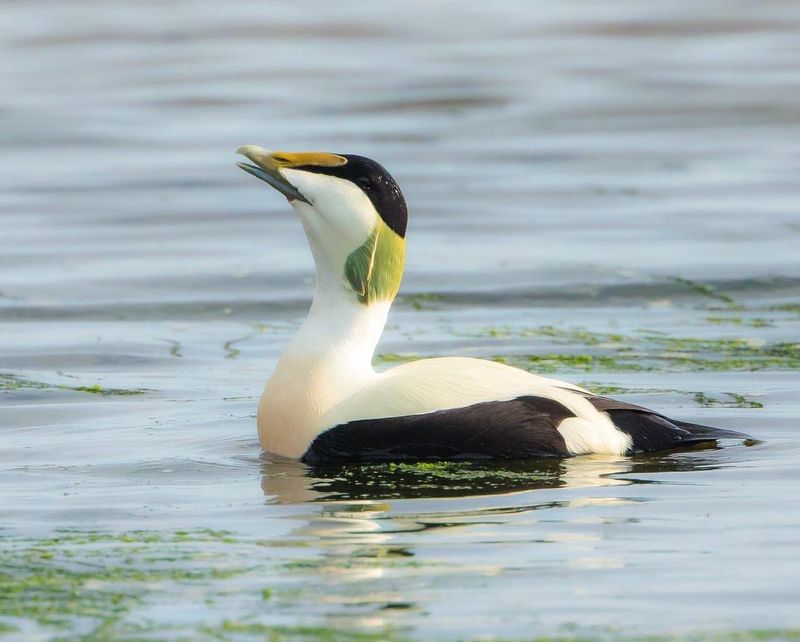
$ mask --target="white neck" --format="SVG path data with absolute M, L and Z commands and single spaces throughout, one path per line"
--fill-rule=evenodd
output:
M 326 285 L 318 274 L 316 291 L 308 316 L 280 359 L 295 357 L 305 360 L 335 364 L 338 369 L 349 372 L 354 375 L 366 372 L 373 374 L 372 363 L 374 353 L 385 326 L 391 301 L 378 302 L 367 305 L 358 302 L 353 293 L 345 291 L 341 283 Z
M 290 457 L 300 457 L 321 428 L 316 422 L 328 410 L 377 376 L 372 366 L 372 359 L 385 325 L 391 301 L 374 303 L 367 305 L 359 303 L 354 293 L 345 286 L 342 278 L 328 270 L 318 268 L 316 289 L 309 315 L 282 355 L 265 389 L 259 405 L 258 424 L 260 443 L 264 450 Z

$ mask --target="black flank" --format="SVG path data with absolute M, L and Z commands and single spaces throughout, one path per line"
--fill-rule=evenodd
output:
M 359 462 L 463 460 L 488 459 L 524 459 L 538 457 L 563 457 L 569 455 L 564 440 L 556 427 L 566 418 L 575 416 L 572 412 L 558 402 L 543 397 L 525 396 L 513 400 L 485 402 L 465 407 L 418 415 L 353 421 L 332 428 L 319 435 L 301 459 L 308 464 L 317 464 L 352 461 Z

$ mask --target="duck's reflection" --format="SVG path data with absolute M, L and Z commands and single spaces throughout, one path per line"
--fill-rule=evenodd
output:
M 322 605 L 346 605 L 348 609 L 332 608 L 327 618 L 333 627 L 346 611 L 347 625 L 373 629 L 410 627 L 426 608 L 425 588 L 456 577 L 487 578 L 507 572 L 502 551 L 509 546 L 526 546 L 526 557 L 548 564 L 560 563 L 571 569 L 616 568 L 625 561 L 600 553 L 596 543 L 604 536 L 595 526 L 615 517 L 606 510 L 644 500 L 621 487 L 650 482 L 660 473 L 711 469 L 727 463 L 723 458 L 695 451 L 635 458 L 596 455 L 559 460 L 339 466 L 310 468 L 297 462 L 277 459 L 262 462 L 261 486 L 270 504 L 296 505 L 298 524 L 291 532 L 291 539 L 299 545 L 290 572 L 299 573 L 309 597 Z M 410 599 L 409 585 L 417 586 L 416 597 Z M 608 486 L 609 492 L 596 491 Z
M 276 458 L 263 460 L 261 482 L 263 493 L 276 503 L 294 503 L 342 501 L 372 503 L 378 500 L 453 498 L 488 495 L 496 495 L 542 489 L 562 488 L 567 489 L 648 483 L 648 479 L 636 478 L 641 474 L 713 469 L 724 463 L 718 459 L 704 456 L 703 450 L 719 450 L 712 447 L 655 456 L 624 457 L 601 455 L 591 455 L 561 459 L 546 459 L 515 461 L 356 464 L 309 467 L 294 461 Z

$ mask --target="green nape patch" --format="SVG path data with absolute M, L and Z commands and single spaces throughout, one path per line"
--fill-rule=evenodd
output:
M 368 305 L 373 302 L 392 300 L 396 296 L 402 280 L 405 258 L 406 241 L 379 218 L 365 243 L 350 254 L 346 260 L 344 274 L 361 303 Z
M 70 386 L 63 384 L 53 384 L 24 378 L 8 373 L 0 373 L 0 391 L 11 391 L 31 389 L 64 390 L 107 396 L 121 396 L 140 395 L 149 391 L 145 389 L 133 389 L 107 388 L 96 384 L 89 386 Z

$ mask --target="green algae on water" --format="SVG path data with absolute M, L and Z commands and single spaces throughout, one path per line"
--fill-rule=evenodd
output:
M 90 386 L 78 386 L 74 387 L 64 386 L 57 386 L 61 388 L 72 390 L 79 392 L 84 392 L 92 394 L 99 394 L 105 396 L 125 396 L 145 394 L 146 390 L 142 389 L 131 389 L 105 388 L 97 384 Z
M 715 288 L 709 284 L 681 277 L 676 276 L 671 278 L 673 282 L 684 285 L 694 293 L 704 297 L 714 299 L 725 303 L 731 308 L 740 307 L 737 301 L 732 297 L 726 294 L 720 292 Z
M 675 389 L 661 388 L 633 388 L 610 384 L 605 384 L 592 381 L 585 381 L 578 384 L 581 387 L 597 395 L 611 395 L 634 394 L 653 394 L 674 392 L 678 393 L 683 392 Z
M 283 626 L 269 625 L 264 623 L 232 620 L 225 620 L 222 624 L 215 626 L 204 626 L 200 629 L 203 634 L 217 640 L 254 640 L 276 642 L 410 642 L 411 638 L 400 637 L 390 632 L 366 632 L 325 627 L 299 626 Z
M 131 531 L 120 534 L 76 531 L 58 532 L 49 538 L 31 539 L 0 538 L 0 635 L 38 627 L 37 635 L 48 639 L 96 642 L 125 639 L 142 641 L 174 639 L 251 640 L 326 642 L 362 641 L 408 642 L 420 637 L 388 623 L 376 630 L 307 624 L 287 625 L 268 621 L 284 608 L 301 608 L 310 597 L 303 589 L 278 590 L 263 586 L 263 578 L 269 571 L 256 540 L 241 538 L 226 530 L 202 529 L 170 532 Z M 429 568 L 430 560 L 416 560 L 413 549 L 397 546 L 364 544 L 348 553 L 283 562 L 283 568 L 304 575 L 305 571 L 381 568 L 420 569 Z M 588 630 L 530 638 L 507 638 L 518 642 L 631 640 L 642 642 L 668 642 L 673 636 L 628 634 L 620 628 Z M 774 630 L 683 632 L 681 640 L 750 642 L 770 640 L 800 642 L 800 630 Z M 204 618 L 170 620 L 169 609 L 153 611 L 153 605 L 175 604 L 179 610 L 182 604 L 203 604 Z M 457 464 L 416 464 L 396 466 L 395 472 L 412 468 L 427 472 L 453 472 L 462 467 Z M 376 610 L 415 608 L 413 602 L 377 599 L 369 604 Z M 231 604 L 241 607 L 241 614 L 231 614 Z M 229 582 L 240 576 L 247 579 L 238 585 Z
M 610 372 L 629 371 L 645 371 L 652 370 L 652 367 L 632 360 L 618 358 L 610 356 L 589 354 L 569 354 L 551 353 L 540 355 L 536 354 L 520 355 L 495 355 L 490 358 L 496 362 L 517 367 L 537 373 L 552 373 L 564 371 L 577 371 L 581 372 L 602 371 Z
M 6 391 L 9 390 L 32 389 L 50 389 L 55 387 L 53 385 L 38 381 L 27 379 L 10 374 L 0 373 L 0 390 Z
M 728 399 L 720 399 L 706 394 L 702 392 L 698 392 L 694 394 L 694 401 L 703 407 L 715 407 L 713 406 L 744 408 L 750 408 L 759 409 L 764 407 L 763 403 L 750 399 L 741 394 L 728 392 L 723 393 Z
M 183 357 L 182 350 L 182 346 L 180 341 L 167 339 L 165 341 L 170 344 L 170 355 L 174 357 L 181 358 Z
M 435 293 L 417 293 L 419 294 L 401 295 L 400 300 L 401 304 L 405 304 L 409 305 L 414 309 L 419 311 L 426 310 L 434 310 L 439 309 L 439 305 L 444 299 L 443 295 Z
M 419 355 L 411 354 L 387 353 L 380 353 L 375 356 L 376 361 L 386 363 L 405 363 L 421 359 L 425 357 Z
M 756 328 L 774 327 L 774 321 L 760 317 L 753 318 L 713 316 L 704 318 L 706 322 L 711 324 L 722 325 L 726 324 L 740 326 L 744 326 Z
M 554 339 L 556 343 L 571 343 L 591 346 L 607 344 L 624 344 L 630 340 L 627 336 L 617 333 L 603 333 L 590 331 L 582 328 L 560 328 L 550 325 L 545 326 L 513 328 L 509 326 L 491 326 L 475 331 L 456 333 L 459 336 L 499 338 L 518 337 L 542 337 Z M 620 349 L 626 349 L 625 345 L 613 347 Z
M 225 357 L 227 359 L 235 359 L 239 357 L 241 353 L 240 349 L 234 347 L 234 344 L 244 341 L 251 338 L 256 335 L 252 334 L 249 334 L 244 336 L 233 339 L 228 341 L 223 344 L 223 350 L 226 352 Z
M 87 386 L 70 386 L 63 384 L 54 384 L 28 379 L 7 373 L 0 373 L 0 391 L 11 391 L 31 389 L 50 390 L 69 390 L 77 392 L 107 396 L 122 396 L 139 395 L 149 392 L 145 389 L 106 388 L 98 384 Z
M 124 619 L 130 611 L 162 596 L 191 589 L 213 593 L 224 588 L 225 580 L 246 573 L 251 565 L 249 549 L 225 532 L 202 531 L 167 533 L 134 531 L 118 535 L 92 532 L 62 532 L 51 537 L 32 540 L 0 538 L 0 618 L 12 618 L 35 623 L 64 635 L 71 631 L 86 630 L 80 639 L 117 639 L 124 636 L 130 625 Z M 244 550 L 225 550 L 231 543 Z
M 722 393 L 725 397 L 721 399 L 702 392 L 691 392 L 677 389 L 657 388 L 631 388 L 615 385 L 605 385 L 591 382 L 580 382 L 580 386 L 595 394 L 602 395 L 647 394 L 673 393 L 691 395 L 694 401 L 700 405 L 706 407 L 718 406 L 723 407 L 752 408 L 756 409 L 765 407 L 763 403 L 749 398 L 741 393 L 726 392 Z
M 723 371 L 794 370 L 800 369 L 800 343 L 788 342 L 770 343 L 760 338 L 742 337 L 701 338 L 697 337 L 677 337 L 646 329 L 632 336 L 610 333 L 597 333 L 582 329 L 562 329 L 544 325 L 538 328 L 506 329 L 501 332 L 493 329 L 480 335 L 489 337 L 526 336 L 538 336 L 552 338 L 557 344 L 580 345 L 592 350 L 584 352 L 555 352 L 539 354 L 494 355 L 493 360 L 537 372 L 580 371 L 597 371 L 614 372 L 679 370 L 686 371 Z

